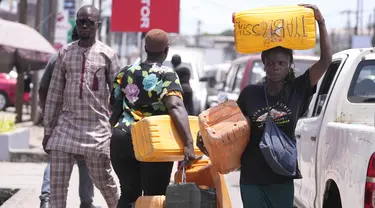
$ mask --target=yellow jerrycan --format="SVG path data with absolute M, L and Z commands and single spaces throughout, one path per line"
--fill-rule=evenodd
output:
M 313 48 L 316 43 L 316 26 L 314 12 L 312 9 L 296 5 L 290 6 L 276 6 L 257 8 L 234 13 L 232 19 L 234 26 L 234 31 L 235 45 L 237 52 L 245 54 L 260 52 L 275 47 L 280 46 L 291 49 L 298 50 L 304 50 Z
M 169 115 L 156 115 L 154 116 L 146 117 L 134 124 L 131 129 L 132 140 L 135 156 L 138 161 L 147 162 L 165 162 L 180 161 L 184 159 L 184 148 L 181 136 Z M 203 156 L 203 154 L 196 145 L 196 139 L 199 128 L 198 116 L 188 116 L 190 129 L 194 141 L 194 152 L 197 157 Z

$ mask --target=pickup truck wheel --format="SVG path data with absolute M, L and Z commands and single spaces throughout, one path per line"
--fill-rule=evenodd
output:
M 342 208 L 341 199 L 339 191 L 335 183 L 333 181 L 333 184 L 331 184 L 329 190 L 326 190 L 324 197 L 323 208 Z
M 4 111 L 8 106 L 9 105 L 9 101 L 8 97 L 6 93 L 2 91 L 0 91 L 0 111 Z

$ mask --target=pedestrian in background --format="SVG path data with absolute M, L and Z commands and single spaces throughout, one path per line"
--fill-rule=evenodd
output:
M 186 67 L 181 67 L 175 70 L 180 80 L 181 85 L 183 92 L 183 101 L 186 109 L 189 115 L 194 115 L 193 96 L 193 91 L 190 85 L 190 81 L 191 73 L 190 69 Z
M 173 69 L 176 69 L 174 70 L 178 69 L 179 66 L 180 68 L 181 63 L 182 63 L 180 55 L 176 54 L 172 56 L 171 63 L 173 67 Z
M 86 163 L 91 177 L 95 185 L 101 192 L 109 208 L 116 208 L 119 196 L 116 184 L 111 174 L 111 168 L 109 154 L 109 149 L 111 130 L 109 119 L 108 97 L 112 88 L 112 80 L 119 70 L 119 63 L 117 55 L 114 50 L 96 39 L 97 30 L 101 25 L 99 11 L 92 6 L 87 5 L 80 8 L 77 14 L 76 24 L 80 40 L 64 46 L 60 49 L 50 83 L 45 107 L 44 122 L 45 129 L 44 133 L 43 146 L 46 152 L 50 153 L 51 185 L 51 207 L 56 208 L 65 208 L 70 177 L 76 159 L 84 159 Z
M 24 79 L 24 92 L 23 101 L 25 105 L 28 114 L 29 114 L 31 110 L 30 105 L 30 100 L 31 96 L 30 95 L 31 91 L 32 77 L 33 76 L 29 69 L 28 69 L 25 74 Z
M 96 207 L 91 203 L 93 203 L 94 191 L 93 183 L 89 175 L 87 166 L 83 158 L 78 158 L 77 163 L 79 170 L 79 194 L 81 201 L 80 208 L 91 208 Z M 40 105 L 42 112 L 44 111 L 45 103 L 48 91 L 49 86 L 58 55 L 56 52 L 50 59 L 46 66 L 44 73 L 40 82 L 38 93 L 39 93 L 39 97 Z M 50 161 L 48 161 L 46 168 L 45 168 L 40 198 L 41 202 L 40 204 L 40 208 L 51 208 L 50 201 Z M 72 38 L 73 42 L 79 40 L 77 29 L 78 28 L 74 27 L 71 38 Z

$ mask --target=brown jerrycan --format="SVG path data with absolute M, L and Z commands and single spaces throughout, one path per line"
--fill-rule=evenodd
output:
M 165 206 L 165 196 L 141 196 L 136 200 L 135 207 L 136 208 L 164 208 Z
M 205 186 L 213 188 L 214 184 L 213 179 L 209 171 L 209 169 L 208 165 L 210 164 L 210 160 L 208 159 L 202 159 L 198 160 L 194 160 L 191 165 L 186 168 L 186 182 L 193 182 L 197 184 L 199 186 Z M 176 171 L 174 177 L 174 181 L 177 183 L 182 182 L 182 171 Z
M 217 208 L 232 208 L 231 202 L 229 194 L 225 180 L 223 175 L 219 173 L 215 167 L 212 164 L 209 159 L 202 159 L 198 160 L 194 160 L 190 166 L 186 168 L 186 182 L 192 182 L 199 186 L 202 189 L 215 188 L 216 194 Z M 174 176 L 175 183 L 182 183 L 182 170 L 177 170 Z
M 209 158 L 219 173 L 226 174 L 241 167 L 241 157 L 249 141 L 250 133 L 250 125 L 247 118 L 242 113 L 236 102 L 231 100 L 229 100 L 202 112 L 199 116 L 199 125 L 203 140 L 203 142 L 209 154 Z

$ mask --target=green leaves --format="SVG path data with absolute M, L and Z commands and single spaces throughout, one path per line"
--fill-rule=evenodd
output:
M 147 77 L 148 76 L 148 72 L 146 71 L 142 71 L 142 75 L 143 77 Z
M 163 87 L 168 87 L 171 83 L 171 81 L 166 81 L 163 83 Z
M 127 80 L 128 84 L 133 84 L 133 80 L 132 77 L 129 76 Z

